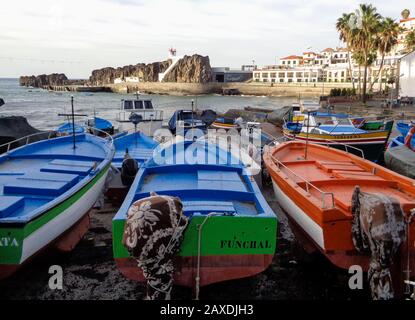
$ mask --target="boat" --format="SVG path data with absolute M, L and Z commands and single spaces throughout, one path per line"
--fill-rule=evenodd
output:
M 2 98 L 0 98 L 0 107 L 4 105 L 5 103 L 4 99 Z
M 409 218 L 411 210 L 415 208 L 415 181 L 400 175 L 388 169 L 350 153 L 325 146 L 301 141 L 289 141 L 267 148 L 263 157 L 267 170 L 271 176 L 276 198 L 287 215 L 297 237 L 309 251 L 319 251 L 323 254 L 336 266 L 345 269 L 355 265 L 361 266 L 364 270 L 368 270 L 370 258 L 370 254 L 360 253 L 355 248 L 352 237 L 352 195 L 357 185 L 364 192 L 381 194 L 393 197 L 398 200 L 405 215 Z M 400 267 L 406 268 L 407 261 L 411 265 L 409 269 L 415 270 L 415 223 L 413 220 L 410 225 L 408 245 L 402 246 L 403 254 Z
M 337 114 L 321 112 L 310 112 L 310 113 L 294 116 L 301 117 L 300 121 L 292 122 L 286 122 L 283 126 L 283 133 L 285 137 L 292 139 L 314 143 L 328 145 L 332 147 L 345 150 L 373 161 L 378 161 L 383 153 L 390 135 L 393 125 L 393 120 L 385 121 L 383 130 L 363 130 L 355 126 L 350 118 L 345 114 Z
M 141 167 L 143 163 L 152 157 L 154 149 L 158 146 L 158 142 L 147 136 L 142 131 L 129 134 L 125 133 L 120 135 L 114 139 L 115 154 L 111 165 L 117 170 L 113 170 L 106 194 L 106 196 L 114 201 L 117 200 L 124 200 L 131 184 L 126 182 L 129 180 L 122 176 L 123 174 L 123 164 L 125 159 L 129 158 L 134 159 L 137 163 L 137 168 Z M 132 172 L 133 175 L 138 172 Z
M 72 135 L 73 133 L 78 134 L 86 132 L 84 127 L 80 125 L 75 123 L 74 125 L 70 122 L 66 122 L 62 124 L 55 130 L 57 135 L 59 136 Z M 75 129 L 75 130 L 73 129 L 74 127 Z
M 168 127 L 173 134 L 180 134 L 185 135 L 190 130 L 200 130 L 204 132 L 206 131 L 207 127 L 205 122 L 201 120 L 196 111 L 188 110 L 176 110 L 168 123 Z
M 86 120 L 85 123 L 86 126 L 91 128 L 91 133 L 98 135 L 103 134 L 103 132 L 105 132 L 111 135 L 115 134 L 114 133 L 114 128 L 113 124 L 109 121 L 105 119 L 97 117 L 91 117 Z M 99 129 L 94 132 L 93 128 Z
M 145 281 L 136 261 L 130 257 L 129 253 L 122 243 L 123 232 L 128 210 L 135 201 L 149 196 L 151 191 L 161 195 L 167 195 L 179 197 L 184 206 L 184 213 L 190 220 L 183 239 L 180 252 L 176 258 L 175 271 L 175 284 L 193 288 L 197 282 L 201 286 L 228 280 L 252 276 L 263 271 L 271 264 L 276 246 L 276 236 L 277 218 L 265 200 L 253 178 L 238 159 L 217 145 L 204 141 L 182 141 L 175 143 L 167 143 L 165 147 L 158 147 L 154 156 L 142 165 L 121 207 L 113 219 L 113 250 L 116 264 L 125 277 L 138 281 Z M 203 229 L 198 227 L 203 224 Z
M 163 121 L 163 110 L 159 110 L 154 108 L 153 104 L 151 99 L 140 99 L 138 95 L 136 99 L 125 99 L 121 100 L 121 106 L 116 118 L 119 125 L 118 130 L 119 132 L 126 131 L 130 132 L 134 131 L 135 127 L 134 123 L 131 120 L 132 116 L 138 117 L 142 121 Z
M 216 129 L 223 129 L 228 130 L 233 129 L 237 130 L 239 127 L 239 126 L 235 121 L 234 119 L 230 118 L 223 117 L 219 117 L 211 124 L 211 128 Z
M 8 277 L 23 265 L 27 263 L 43 250 L 50 247 L 63 251 L 71 251 L 90 227 L 88 213 L 102 192 L 106 178 L 114 153 L 114 149 L 111 138 L 106 139 L 83 133 L 74 136 L 64 136 L 41 141 L 25 145 L 0 156 L 0 279 Z

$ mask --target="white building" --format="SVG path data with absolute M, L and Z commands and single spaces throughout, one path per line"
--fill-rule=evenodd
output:
M 415 30 L 415 18 L 413 18 L 409 17 L 405 19 L 401 19 L 399 25 L 405 30 L 399 35 L 397 48 L 396 52 L 404 52 L 406 49 L 406 37 L 408 33 Z
M 406 55 L 400 59 L 400 74 L 401 76 L 399 80 L 399 97 L 408 97 L 415 98 L 415 51 Z
M 280 59 L 280 66 L 291 67 L 295 67 L 299 66 L 303 64 L 303 56 L 291 55 Z
M 302 83 L 317 82 L 321 80 L 322 74 L 322 69 L 319 67 L 314 67 L 302 66 L 291 68 L 284 68 L 280 66 L 270 66 L 260 69 L 254 70 L 253 79 L 255 82 L 284 83 Z

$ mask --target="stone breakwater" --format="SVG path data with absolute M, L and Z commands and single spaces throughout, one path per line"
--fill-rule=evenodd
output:
M 125 83 L 109 85 L 110 91 L 117 93 L 133 93 L 139 91 L 145 93 L 176 95 L 190 95 L 213 94 L 221 94 L 225 93 L 231 89 L 239 95 L 266 96 L 309 97 L 318 97 L 324 94 L 328 94 L 331 88 L 336 88 L 351 87 L 351 84 L 341 84 L 337 83 L 309 85 L 289 84 L 274 84 L 272 87 L 270 84 L 254 83 L 215 83 L 211 82 L 207 83 L 185 83 L 153 82 L 145 83 Z

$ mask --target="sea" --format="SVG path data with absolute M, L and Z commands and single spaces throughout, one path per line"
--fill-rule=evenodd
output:
M 24 116 L 33 127 L 42 130 L 53 130 L 66 120 L 58 114 L 69 113 L 71 109 L 71 96 L 74 96 L 74 108 L 76 113 L 91 116 L 95 115 L 113 122 L 115 126 L 116 115 L 120 108 L 122 99 L 135 98 L 134 94 L 99 93 L 53 92 L 37 88 L 19 87 L 19 80 L 10 78 L 0 78 L 0 96 L 6 103 L 0 107 L 0 116 Z M 165 120 L 169 119 L 176 109 L 190 109 L 193 100 L 196 108 L 201 110 L 212 109 L 219 113 L 223 113 L 230 109 L 242 109 L 246 107 L 254 107 L 276 109 L 289 105 L 298 100 L 294 97 L 238 96 L 204 95 L 190 96 L 175 96 L 154 94 L 148 95 L 143 94 L 139 97 L 152 99 L 153 104 L 156 109 L 163 109 Z

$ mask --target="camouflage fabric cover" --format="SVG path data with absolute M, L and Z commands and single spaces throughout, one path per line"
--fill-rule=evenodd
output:
M 123 236 L 123 244 L 137 261 L 138 267 L 142 269 L 144 275 L 147 281 L 147 299 L 152 300 L 169 300 L 172 287 L 174 270 L 173 259 L 179 250 L 183 235 L 188 223 L 188 219 L 183 213 L 182 204 L 179 198 L 167 196 L 160 196 L 153 193 L 151 197 L 146 198 L 136 201 L 129 209 Z
M 353 240 L 355 247 L 359 252 L 371 252 L 371 260 L 368 275 L 373 300 L 384 300 L 394 298 L 392 279 L 390 268 L 398 250 L 406 238 L 406 226 L 404 214 L 398 201 L 393 198 L 380 193 L 372 194 L 360 191 L 360 187 L 356 187 L 352 197 L 352 212 L 353 216 L 352 233 Z

